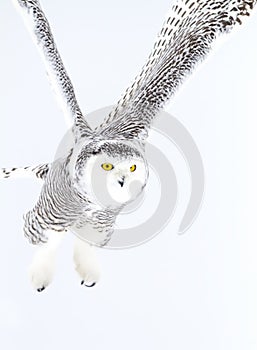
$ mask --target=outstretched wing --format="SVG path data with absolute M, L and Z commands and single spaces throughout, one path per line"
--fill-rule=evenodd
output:
M 55 92 L 58 100 L 66 116 L 73 119 L 75 131 L 79 130 L 85 135 L 92 132 L 88 124 L 84 118 L 79 107 L 71 81 L 66 71 L 59 53 L 56 46 L 49 24 L 40 5 L 38 0 L 12 0 L 22 15 L 24 20 L 41 55 L 44 61 L 49 78 Z
M 128 89 L 115 108 L 105 120 L 101 126 L 101 132 L 109 137 L 130 139 L 137 138 L 144 140 L 147 136 L 152 121 L 168 100 L 173 96 L 177 89 L 184 80 L 193 70 L 198 63 L 204 59 L 209 52 L 213 43 L 217 38 L 221 34 L 230 32 L 237 23 L 241 24 L 241 18 L 249 15 L 257 0 L 175 0 L 170 11 L 147 62 L 140 73 L 136 78 L 133 84 Z

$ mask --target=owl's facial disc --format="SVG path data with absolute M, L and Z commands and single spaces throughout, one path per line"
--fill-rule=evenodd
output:
M 148 166 L 142 154 L 133 148 L 116 142 L 115 147 L 102 148 L 100 152 L 93 153 L 86 161 L 82 177 L 80 183 L 85 189 L 90 198 L 102 206 L 107 207 L 118 207 L 136 199 L 143 189 L 145 187 L 148 176 Z
M 104 176 L 106 180 L 107 190 L 113 199 L 119 203 L 122 203 L 134 200 L 141 192 L 146 182 L 146 169 L 144 161 L 141 159 L 134 158 L 122 159 L 112 159 L 113 168 L 108 171 L 104 170 L 101 172 L 105 172 Z

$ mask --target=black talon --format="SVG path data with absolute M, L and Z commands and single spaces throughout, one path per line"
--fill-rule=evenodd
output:
M 90 288 L 96 285 L 96 282 L 94 282 L 90 285 L 85 284 L 85 286 Z
M 37 289 L 38 292 L 42 292 L 45 288 L 44 286 L 42 287 Z
M 82 286 L 84 284 L 84 280 L 82 280 L 81 283 Z

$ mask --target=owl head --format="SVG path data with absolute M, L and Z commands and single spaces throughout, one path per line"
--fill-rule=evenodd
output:
M 108 140 L 103 141 L 93 141 L 83 146 L 77 158 L 75 166 L 75 181 L 79 190 L 85 192 L 88 198 L 103 207 L 115 208 L 134 200 L 142 191 L 146 184 L 148 176 L 148 167 L 141 148 L 124 141 Z

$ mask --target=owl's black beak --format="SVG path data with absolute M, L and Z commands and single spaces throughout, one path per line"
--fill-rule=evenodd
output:
M 122 176 L 121 179 L 118 180 L 118 184 L 119 183 L 121 187 L 123 187 L 125 178 L 125 176 Z

